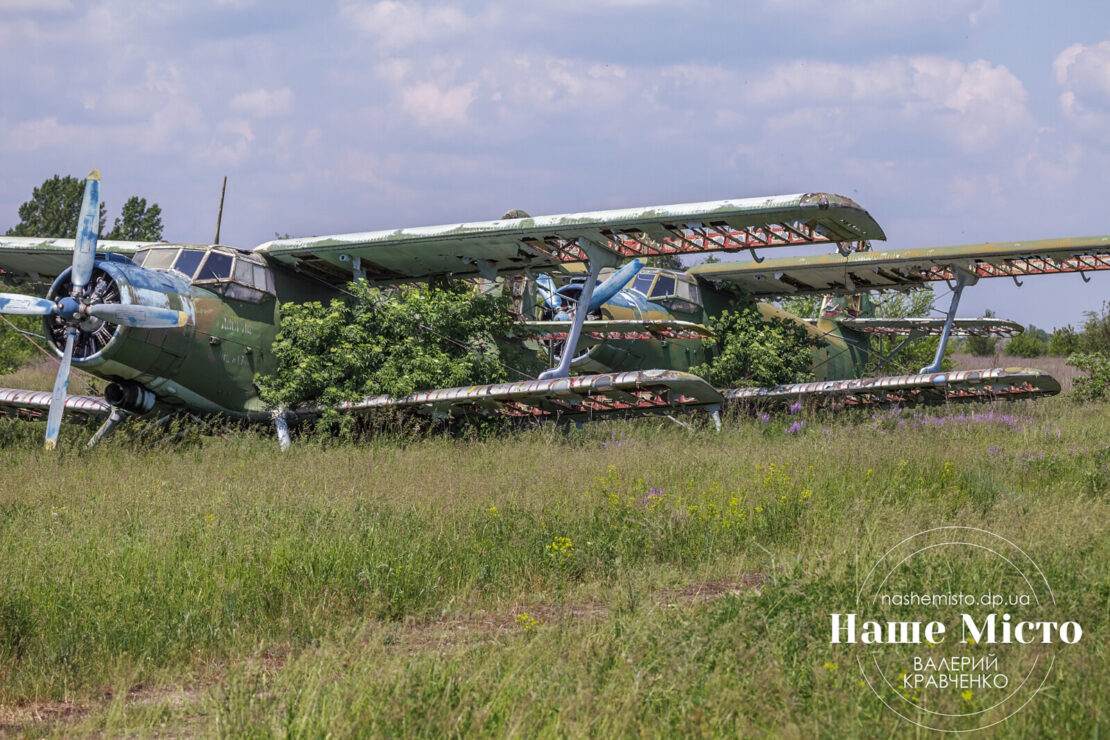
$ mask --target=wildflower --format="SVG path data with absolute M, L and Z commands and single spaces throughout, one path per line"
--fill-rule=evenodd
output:
M 567 537 L 555 537 L 552 543 L 546 546 L 546 551 L 550 557 L 568 559 L 574 556 L 574 548 L 571 539 Z
M 498 519 L 502 516 L 496 506 L 490 506 L 487 510 L 490 517 L 494 519 Z
M 805 429 L 806 425 L 806 421 L 795 421 L 786 429 L 786 433 L 791 435 L 800 433 Z
M 792 416 L 797 413 L 801 410 L 803 405 L 801 401 L 797 401 L 789 406 L 789 412 Z
M 531 632 L 541 623 L 535 618 L 525 612 L 523 612 L 516 614 L 515 620 L 524 632 Z
M 966 702 L 970 702 L 973 694 L 971 690 L 962 691 L 961 696 Z
M 836 663 L 827 661 L 822 666 L 830 673 L 837 671 L 838 667 Z
M 760 419 L 761 423 L 765 424 L 769 423 L 770 419 L 770 414 L 766 412 L 760 414 Z

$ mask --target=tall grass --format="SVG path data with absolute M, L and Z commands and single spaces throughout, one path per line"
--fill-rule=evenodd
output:
M 248 433 L 208 438 L 193 446 L 148 450 L 119 438 L 88 454 L 79 445 L 85 431 L 68 427 L 61 455 L 40 451 L 41 425 L 0 420 L 0 720 L 39 732 L 155 730 L 257 734 L 607 734 L 886 735 L 907 730 L 865 689 L 851 663 L 829 650 L 827 615 L 851 603 L 863 572 L 894 541 L 944 523 L 981 526 L 1019 542 L 1036 558 L 1086 637 L 1061 655 L 1050 691 L 996 731 L 1005 734 L 1092 734 L 1107 723 L 1098 688 L 1107 680 L 1105 626 L 1110 598 L 1107 527 L 1110 454 L 1104 408 L 1055 401 L 806 418 L 804 430 L 787 433 L 795 418 L 734 419 L 721 434 L 654 421 L 596 425 L 565 435 L 546 428 L 477 442 L 434 437 L 402 443 L 381 439 L 362 445 L 299 444 L 283 455 L 268 436 Z M 89 705 L 54 724 L 34 724 L 36 712 Z

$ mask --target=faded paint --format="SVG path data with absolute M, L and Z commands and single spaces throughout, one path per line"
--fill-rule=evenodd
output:
M 742 261 L 698 265 L 687 270 L 689 274 L 705 280 L 720 280 L 740 285 L 756 297 L 819 294 L 848 294 L 866 290 L 910 287 L 933 281 L 953 279 L 952 264 L 967 269 L 978 277 L 1020 277 L 1028 275 L 1110 270 L 1110 236 L 1087 237 L 992 243 L 894 250 L 854 252 L 845 257 L 840 254 L 770 258 L 761 263 Z

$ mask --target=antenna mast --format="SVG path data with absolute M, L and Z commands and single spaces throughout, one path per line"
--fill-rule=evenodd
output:
M 224 199 L 226 191 L 227 177 L 226 174 L 223 178 L 223 182 L 221 190 L 221 193 L 214 244 L 220 244 L 220 234 L 222 219 L 222 215 L 224 204 Z

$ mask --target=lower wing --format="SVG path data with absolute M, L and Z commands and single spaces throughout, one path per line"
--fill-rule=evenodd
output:
M 30 418 L 44 417 L 48 412 L 52 393 L 48 391 L 36 391 L 0 388 L 0 414 Z M 100 418 L 108 417 L 112 407 L 102 398 L 78 395 L 66 395 L 64 414 Z
M 940 335 L 946 322 L 944 318 L 844 318 L 837 320 L 840 325 L 860 332 L 887 336 L 914 334 L 920 336 Z M 953 320 L 951 336 L 1011 336 L 1024 332 L 1024 327 L 1016 321 L 986 317 L 982 318 L 957 318 Z M 816 323 L 817 319 L 806 319 L 807 322 Z
M 971 370 L 791 384 L 772 387 L 741 388 L 724 391 L 725 399 L 735 402 L 751 402 L 772 405 L 787 404 L 801 401 L 834 408 L 872 406 L 930 404 L 978 400 L 1034 398 L 1059 394 L 1060 383 L 1052 376 L 1039 370 L 1017 367 Z

